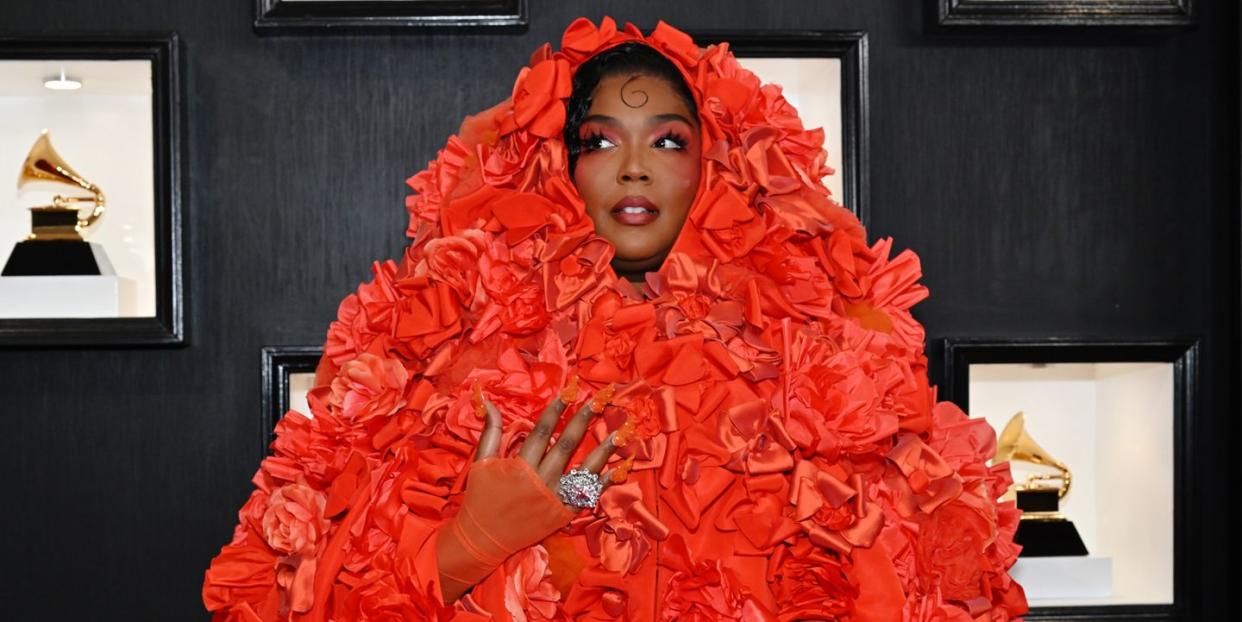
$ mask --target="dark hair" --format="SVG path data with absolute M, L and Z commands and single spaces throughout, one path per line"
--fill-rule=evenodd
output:
M 569 172 L 571 176 L 583 145 L 578 131 L 591 106 L 594 92 L 602 79 L 623 74 L 641 75 L 661 79 L 669 83 L 691 111 L 693 119 L 697 121 L 697 108 L 693 95 L 677 67 L 667 58 L 647 45 L 634 42 L 628 42 L 606 50 L 589 59 L 580 66 L 573 77 L 571 94 L 567 102 L 567 113 L 564 131 L 564 141 L 568 149 Z

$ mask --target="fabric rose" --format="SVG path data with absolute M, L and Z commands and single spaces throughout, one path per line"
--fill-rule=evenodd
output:
M 796 447 L 785 429 L 780 417 L 772 409 L 766 400 L 756 400 L 731 407 L 727 412 L 728 426 L 721 425 L 720 439 L 733 455 L 733 467 L 753 475 L 787 471 L 795 464 L 791 453 Z
M 871 247 L 842 232 L 832 234 L 826 249 L 829 264 L 825 266 L 841 295 L 834 303 L 834 311 L 864 328 L 890 335 L 891 339 L 881 340 L 881 344 L 890 343 L 921 351 L 925 338 L 923 327 L 909 314 L 909 309 L 928 296 L 928 289 L 917 282 L 921 275 L 919 260 L 911 251 L 905 251 L 890 260 L 892 239 L 880 239 Z
M 587 364 L 582 373 L 583 378 L 600 383 L 623 383 L 631 380 L 635 371 L 635 350 L 638 342 L 650 336 L 655 331 L 655 313 L 652 305 L 641 305 L 625 306 L 620 296 L 613 292 L 605 292 L 593 302 L 593 321 L 582 329 L 581 342 L 578 349 L 579 355 Z
M 485 182 L 498 188 L 512 188 L 521 192 L 534 192 L 548 189 L 544 186 L 563 176 L 568 160 L 568 153 L 563 143 L 544 140 L 525 130 L 518 130 L 506 136 L 494 145 L 484 145 L 480 147 L 480 157 L 483 163 L 482 175 Z
M 368 332 L 360 303 L 356 294 L 349 294 L 338 306 L 337 319 L 330 324 L 324 347 L 324 356 L 338 367 L 364 351 L 367 343 L 374 338 L 374 333 L 363 336 Z
M 605 274 L 615 251 L 611 244 L 601 238 L 588 239 L 579 249 L 561 256 L 546 257 L 542 272 L 544 289 L 549 308 L 560 311 L 574 301 L 595 298 L 589 293 L 604 286 Z
M 715 521 L 715 526 L 724 531 L 736 531 L 742 536 L 734 539 L 731 546 L 738 555 L 753 556 L 765 556 L 774 551 L 777 544 L 797 536 L 802 530 L 801 526 L 793 520 L 794 516 L 787 506 L 791 495 L 789 481 L 783 474 L 772 473 L 746 478 L 741 486 L 735 484 L 720 503 L 724 503 L 725 513 Z
M 830 281 L 819 265 L 819 260 L 807 251 L 814 252 L 794 242 L 795 233 L 788 229 L 773 227 L 751 253 L 751 257 L 772 280 L 778 292 L 768 295 L 780 298 L 779 306 L 788 305 L 798 313 L 821 318 L 833 316 L 832 303 L 835 295 Z
M 870 498 L 864 478 L 859 473 L 849 473 L 841 464 L 824 464 L 816 460 L 801 460 L 795 468 L 793 489 L 790 499 L 795 508 L 795 517 L 800 523 L 813 543 L 846 555 L 856 547 L 871 547 L 885 524 L 882 507 Z
M 650 439 L 663 431 L 672 431 L 676 429 L 677 423 L 673 416 L 676 412 L 668 412 L 676 408 L 661 407 L 651 395 L 634 395 L 627 398 L 624 403 L 624 408 L 628 416 L 634 423 L 636 437 L 640 439 Z M 663 401 L 668 398 L 664 391 L 657 395 Z
M 702 231 L 701 243 L 720 261 L 727 262 L 747 253 L 762 239 L 765 229 L 762 219 L 749 205 L 745 197 L 736 190 L 723 183 L 718 183 L 710 186 L 702 200 L 703 206 L 691 212 L 689 220 Z
M 942 506 L 932 513 L 920 524 L 917 555 L 923 579 L 929 582 L 927 588 L 930 592 L 937 587 L 947 600 L 969 601 L 983 594 L 984 571 L 988 566 L 985 556 L 985 549 L 996 536 L 994 522 L 974 508 L 960 502 L 952 502 Z
M 850 613 L 858 591 L 844 571 L 841 559 L 817 547 L 805 539 L 798 539 L 793 546 L 782 546 L 775 555 L 769 579 L 774 597 L 779 604 L 778 616 L 782 620 L 829 620 L 842 618 Z
M 464 309 L 452 288 L 442 283 L 432 282 L 415 277 L 402 284 L 407 293 L 396 306 L 396 317 L 393 335 L 409 353 L 407 358 L 420 362 L 429 358 L 435 349 L 462 331 L 462 317 Z
M 887 456 L 905 478 L 905 485 L 909 485 L 909 490 L 904 495 L 907 499 L 915 501 L 923 512 L 932 512 L 942 504 L 958 497 L 963 489 L 961 477 L 930 447 L 914 434 L 901 434 L 896 444 Z
M 669 530 L 642 501 L 642 494 L 636 483 L 612 485 L 601 498 L 599 504 L 604 517 L 591 523 L 584 528 L 590 552 L 599 560 L 601 566 L 611 571 L 623 574 L 632 574 L 652 549 L 656 541 L 664 540 L 669 535 Z
M 526 128 L 531 134 L 544 138 L 559 136 L 565 125 L 565 106 L 563 100 L 569 97 L 572 91 L 571 72 L 568 63 L 561 59 L 546 59 L 528 68 L 523 68 L 515 84 L 513 102 L 512 130 Z
M 466 116 L 459 129 L 458 136 L 467 149 L 471 151 L 480 146 L 484 147 L 496 145 L 500 139 L 500 128 L 505 119 L 512 115 L 513 104 L 511 100 L 507 99 L 492 107 L 477 114 Z
M 350 425 L 331 412 L 324 399 L 330 388 L 313 390 L 308 396 L 314 417 L 289 410 L 276 425 L 276 439 L 270 444 L 274 454 L 264 460 L 260 471 L 253 480 L 261 490 L 269 491 L 284 483 L 305 482 L 317 490 L 325 490 L 345 467 L 351 453 L 350 440 L 366 433 L 365 428 Z M 271 468 L 279 464 L 280 474 Z M 261 513 L 267 511 L 264 503 Z
M 259 543 L 233 544 L 224 547 L 206 572 L 202 593 L 204 603 L 209 610 L 216 611 L 216 619 L 231 620 L 276 620 L 281 603 L 276 576 L 276 558 L 268 548 Z
M 381 352 L 386 348 L 385 339 L 392 331 L 396 317 L 395 312 L 399 295 L 395 285 L 398 267 L 394 261 L 374 262 L 372 268 L 373 280 L 360 285 L 355 293 L 348 296 L 340 303 L 336 320 L 331 323 L 324 349 L 326 360 L 333 368 L 327 371 L 333 376 L 339 367 L 363 352 Z
M 799 446 L 833 460 L 842 452 L 851 453 L 879 452 L 888 449 L 884 445 L 898 429 L 899 419 L 897 413 L 880 406 L 891 389 L 909 380 L 899 368 L 886 361 L 850 350 L 840 351 L 831 340 L 800 331 L 794 338 L 792 366 L 788 369 L 790 389 L 790 420 L 787 424 L 790 435 Z
M 586 18 L 579 18 L 573 21 L 565 30 L 561 39 L 561 49 L 557 54 L 576 65 L 584 61 L 605 46 L 636 37 L 619 34 L 616 22 L 610 17 L 604 16 L 598 26 Z
M 474 157 L 470 148 L 459 137 L 452 137 L 427 169 L 409 178 L 406 183 L 416 193 L 406 198 L 406 207 L 411 214 L 406 234 L 412 236 L 425 224 L 439 221 L 441 206 L 450 198 L 467 194 L 473 190 L 474 184 L 459 184 L 462 171 L 473 162 Z M 474 167 L 477 171 L 477 162 Z
M 486 290 L 493 298 L 497 298 L 518 288 L 525 278 L 531 273 L 534 262 L 533 245 L 529 243 L 521 243 L 511 246 L 493 243 L 489 245 L 484 254 L 479 258 L 481 279 Z
M 539 138 L 524 130 L 520 130 L 506 136 L 494 146 L 485 146 L 481 149 L 484 164 L 483 173 L 485 181 L 490 185 L 498 187 L 512 187 L 524 192 L 532 189 L 525 175 L 533 175 L 534 171 L 528 172 L 528 165 L 543 143 Z
M 718 622 L 730 620 L 776 622 L 775 614 L 761 603 L 737 578 L 727 564 L 718 561 L 698 560 L 693 559 L 683 540 L 678 536 L 670 539 L 665 546 L 663 558 L 659 562 L 674 571 L 670 578 L 664 602 L 659 611 L 659 619 L 665 621 L 675 620 L 681 622 Z
M 343 365 L 327 390 L 327 395 L 323 398 L 331 411 L 346 420 L 355 424 L 362 424 L 374 418 L 392 415 L 405 404 L 405 392 L 408 373 L 399 360 L 380 357 L 367 352 Z M 309 399 L 314 399 L 323 393 L 322 388 L 313 391 Z
M 545 297 L 540 287 L 536 284 L 531 283 L 519 287 L 514 291 L 503 297 L 499 302 L 501 306 L 500 318 L 503 329 L 509 334 L 518 335 L 527 335 L 543 329 L 548 323 L 550 319 L 550 315 L 545 305 Z
M 288 484 L 276 490 L 268 500 L 268 507 L 262 519 L 263 533 L 268 544 L 275 550 L 285 555 L 302 555 L 313 554 L 320 540 L 327 531 L 328 523 L 323 514 L 325 499 L 324 494 L 301 484 Z
M 424 249 L 425 268 L 429 276 L 452 287 L 462 301 L 468 305 L 473 296 L 478 277 L 479 258 L 483 253 L 486 246 L 485 234 L 478 230 L 467 230 L 456 236 L 437 238 L 429 241 Z

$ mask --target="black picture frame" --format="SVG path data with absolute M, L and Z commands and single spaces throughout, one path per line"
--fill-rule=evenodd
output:
M 700 46 L 728 42 L 733 53 L 740 58 L 833 58 L 841 61 L 842 114 L 843 176 L 843 204 L 857 216 L 865 227 L 869 222 L 869 124 L 868 37 L 864 31 L 807 31 L 758 30 L 754 31 L 693 31 L 689 33 Z
M 313 373 L 321 359 L 323 350 L 321 346 L 282 345 L 280 346 L 264 346 L 261 350 L 262 391 L 259 432 L 261 457 L 268 455 L 268 448 L 274 437 L 274 428 L 290 407 L 290 375 L 301 373 Z
M 296 33 L 345 33 L 378 32 L 412 29 L 424 30 L 433 29 L 523 31 L 528 25 L 527 0 L 450 0 L 438 1 L 416 0 L 254 0 L 256 16 L 254 26 L 257 32 L 267 34 Z
M 160 33 L 57 35 L 0 34 L 0 58 L 8 60 L 148 60 L 152 68 L 152 109 L 154 161 L 154 211 L 156 304 L 154 317 L 0 319 L 0 347 L 57 346 L 182 346 L 186 344 L 185 291 L 186 258 L 183 252 L 183 109 L 179 35 L 175 32 Z
M 947 338 L 943 340 L 944 397 L 969 413 L 969 367 L 973 364 L 1022 363 L 1109 363 L 1152 362 L 1171 363 L 1173 367 L 1173 486 L 1173 604 L 1035 607 L 1023 619 L 1045 621 L 1129 620 L 1187 620 L 1192 587 L 1197 583 L 1197 568 L 1190 558 L 1194 536 L 1188 509 L 1202 506 L 1193 482 L 1209 475 L 1194 460 L 1194 425 L 1197 420 L 1200 345 L 1198 339 L 1170 339 L 1121 341 L 1057 339 L 997 339 Z
M 953 27 L 963 26 L 1104 27 L 1178 28 L 1191 26 L 1196 22 L 1195 0 L 935 0 L 937 7 L 939 25 Z

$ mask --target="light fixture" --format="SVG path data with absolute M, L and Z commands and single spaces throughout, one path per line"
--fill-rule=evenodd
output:
M 56 90 L 76 90 L 81 88 L 82 82 L 73 78 L 67 77 L 63 67 L 61 67 L 60 74 L 58 78 L 54 76 L 48 79 L 44 82 L 44 86 L 49 89 Z

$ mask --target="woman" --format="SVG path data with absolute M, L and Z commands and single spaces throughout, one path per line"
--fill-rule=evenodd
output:
M 685 35 L 661 23 L 649 36 L 606 19 L 598 26 L 581 19 L 567 29 L 559 52 L 542 47 L 518 76 L 512 99 L 466 121 L 428 169 L 412 178 L 410 245 L 401 263 L 377 265 L 374 280 L 343 301 L 309 399 L 313 416 L 285 415 L 234 536 L 208 570 L 203 599 L 220 620 L 498 619 L 653 620 L 1005 620 L 1026 610 L 1021 590 L 1004 571 L 1015 559 L 1016 508 L 993 503 L 1010 483 L 1007 465 L 988 467 L 995 439 L 986 422 L 969 420 L 927 386 L 922 330 L 908 309 L 926 296 L 912 252 L 890 258 L 887 239 L 868 247 L 859 223 L 827 195 L 821 130 L 806 131 L 776 86 L 762 85 L 720 45 L 701 50 Z

